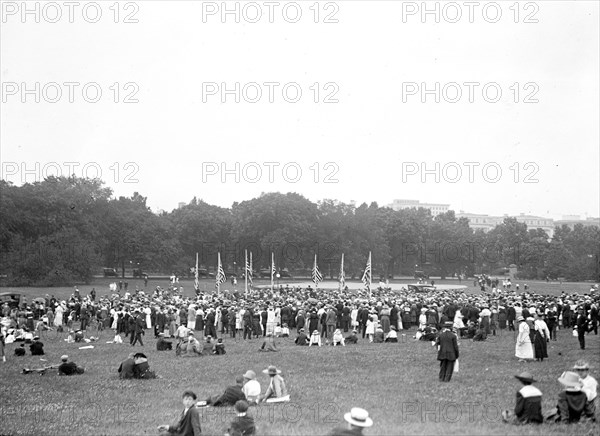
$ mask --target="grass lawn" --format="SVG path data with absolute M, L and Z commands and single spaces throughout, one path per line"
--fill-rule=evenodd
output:
M 294 346 L 292 338 L 278 340 L 280 353 L 259 353 L 260 340 L 245 341 L 225 338 L 227 355 L 195 358 L 176 358 L 173 352 L 156 352 L 154 336 L 148 330 L 144 347 L 106 344 L 112 337 L 110 331 L 103 332 L 94 349 L 78 350 L 79 345 L 64 342 L 65 334 L 50 332 L 43 337 L 48 363 L 57 363 L 62 354 L 68 354 L 72 360 L 86 368 L 84 376 L 58 377 L 53 369 L 43 376 L 19 374 L 24 366 L 38 367 L 40 363 L 38 356 L 13 357 L 14 343 L 7 346 L 7 363 L 0 365 L 0 434 L 91 434 L 157 434 L 157 425 L 174 422 L 181 412 L 181 392 L 191 388 L 204 400 L 208 395 L 221 393 L 227 385 L 234 383 L 235 376 L 251 368 L 257 373 L 264 393 L 268 377 L 260 372 L 271 363 L 282 369 L 292 401 L 286 404 L 260 406 L 251 410 L 257 421 L 258 435 L 301 435 L 326 434 L 335 426 L 344 425 L 343 414 L 355 405 L 367 409 L 376 424 L 364 432 L 368 435 L 417 434 L 442 434 L 599 435 L 598 428 L 589 424 L 572 425 L 510 426 L 502 422 L 500 410 L 514 408 L 515 393 L 521 385 L 513 376 L 525 370 L 532 372 L 543 395 L 544 411 L 555 405 L 560 386 L 556 379 L 579 358 L 587 358 L 592 366 L 592 375 L 600 380 L 600 336 L 588 335 L 586 351 L 579 350 L 577 339 L 569 331 L 559 330 L 558 341 L 549 343 L 549 359 L 543 362 L 518 363 L 514 355 L 514 333 L 505 332 L 482 343 L 460 341 L 460 372 L 447 384 L 438 383 L 438 365 L 434 348 L 430 343 L 410 340 L 414 327 L 399 344 L 370 344 L 361 340 L 357 346 L 312 348 Z M 133 350 L 146 352 L 152 367 L 163 379 L 122 381 L 116 376 L 119 363 Z M 232 418 L 231 409 L 201 409 L 203 434 L 223 434 Z M 530 290 L 559 294 L 561 290 L 587 292 L 590 284 L 557 284 L 549 287 L 544 283 L 530 284 Z M 34 297 L 50 293 L 65 298 L 73 288 L 16 288 Z M 94 284 L 99 295 L 104 294 L 104 280 L 91 285 L 79 286 L 84 296 Z M 129 280 L 130 288 L 135 288 L 135 281 Z

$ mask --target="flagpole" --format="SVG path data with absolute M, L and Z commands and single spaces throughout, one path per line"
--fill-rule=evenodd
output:
M 218 252 L 218 261 L 216 278 L 216 282 L 217 294 L 221 293 L 220 292 L 220 275 L 221 265 L 220 252 Z
M 343 289 L 343 280 L 345 279 L 344 276 L 344 253 L 342 253 L 341 256 L 341 261 L 339 281 L 339 290 L 342 291 Z
M 198 251 L 196 254 L 195 273 L 195 291 L 198 292 L 199 292 L 199 282 L 198 263 Z
M 250 286 L 252 289 L 253 283 L 253 259 L 252 252 L 250 252 L 250 256 L 249 271 L 250 272 L 246 273 L 250 275 Z
M 249 291 L 248 290 L 248 258 L 247 251 L 245 248 L 245 261 L 244 265 L 245 287 L 245 292 Z
M 272 251 L 272 255 L 271 270 L 271 289 L 273 292 L 274 288 L 274 254 Z
M 369 291 L 369 301 L 371 298 L 371 294 L 372 276 L 372 269 L 371 254 L 371 250 L 369 253 L 369 263 L 371 270 L 369 276 L 369 285 L 368 283 Z
M 318 267 L 317 264 L 317 254 L 315 254 L 315 257 L 313 269 L 313 281 L 315 285 L 315 290 L 319 289 L 318 288 L 318 285 L 316 272 Z

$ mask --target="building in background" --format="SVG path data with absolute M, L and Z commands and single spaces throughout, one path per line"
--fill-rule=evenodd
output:
M 390 204 L 386 206 L 396 211 L 404 209 L 416 208 L 414 209 L 422 208 L 430 210 L 432 216 L 434 217 L 440 214 L 446 213 L 449 209 L 449 204 L 422 203 L 421 203 L 417 200 L 396 199 Z

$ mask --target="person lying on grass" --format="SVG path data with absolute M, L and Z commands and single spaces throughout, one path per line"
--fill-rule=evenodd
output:
M 60 357 L 62 362 L 58 367 L 58 376 L 66 376 L 82 374 L 84 373 L 84 368 L 78 365 L 74 362 L 69 362 L 67 354 Z
M 240 400 L 246 400 L 246 396 L 242 390 L 244 383 L 244 377 L 240 375 L 241 376 L 236 377 L 236 384 L 232 386 L 226 388 L 223 394 L 219 395 L 215 395 L 210 397 L 206 399 L 206 405 L 216 407 L 226 407 L 233 406 Z

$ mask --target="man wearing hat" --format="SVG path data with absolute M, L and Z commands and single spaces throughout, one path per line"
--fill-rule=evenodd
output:
M 43 343 L 39 340 L 39 336 L 35 336 L 33 339 L 33 343 L 30 346 L 31 355 L 44 355 L 44 351 L 43 347 L 44 347 Z
M 289 397 L 284 380 L 281 376 L 281 371 L 274 366 L 275 365 L 270 365 L 267 369 L 263 370 L 263 374 L 268 374 L 270 378 L 270 382 L 265 394 L 261 396 L 261 401 L 272 402 L 278 402 L 289 401 Z
M 67 376 L 79 374 L 83 374 L 84 370 L 82 367 L 78 366 L 73 362 L 68 362 L 68 356 L 64 354 L 61 358 L 62 363 L 58 367 L 58 375 L 65 375 Z
M 595 416 L 597 392 L 598 383 L 595 378 L 589 375 L 589 364 L 583 360 L 578 360 L 574 366 L 573 369 L 579 376 L 583 386 L 582 391 L 586 394 L 587 398 L 585 409 L 585 414 L 593 420 L 595 421 Z
M 502 416 L 504 421 L 517 424 L 538 423 L 543 423 L 542 408 L 542 392 L 531 384 L 536 382 L 529 372 L 524 372 L 519 375 L 515 376 L 524 386 L 516 393 L 516 403 L 513 417 L 508 410 L 503 411 Z
M 450 382 L 454 369 L 455 362 L 459 357 L 459 351 L 457 337 L 451 330 L 453 323 L 449 321 L 444 323 L 442 331 L 437 340 L 438 352 L 438 356 L 437 358 L 440 362 L 440 367 L 439 380 L 442 382 Z
M 331 436 L 359 436 L 363 435 L 363 429 L 373 426 L 373 422 L 367 411 L 361 408 L 355 407 L 348 413 L 344 414 L 344 419 L 348 424 L 347 428 L 338 427 L 333 429 L 329 434 Z
M 303 346 L 307 346 L 309 342 L 309 339 L 305 332 L 305 328 L 301 328 L 298 335 L 295 340 L 295 344 L 298 345 Z

